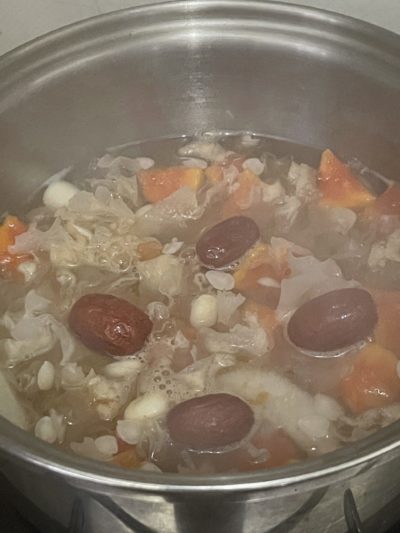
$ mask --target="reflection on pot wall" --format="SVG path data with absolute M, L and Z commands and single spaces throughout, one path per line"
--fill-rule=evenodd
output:
M 362 522 L 368 525 L 367 532 L 384 533 L 393 516 L 374 516 L 397 495 L 400 482 L 400 459 L 387 456 L 385 464 L 372 463 L 348 472 L 350 480 L 337 482 L 331 478 L 297 489 L 288 489 L 282 498 L 282 489 L 232 495 L 163 495 L 126 492 L 122 491 L 113 492 L 112 498 L 106 492 L 95 492 L 83 484 L 75 486 L 56 476 L 18 468 L 13 464 L 3 464 L 2 469 L 13 485 L 56 521 L 75 533 L 129 533 L 250 533 L 301 533 L 321 531 L 332 533 L 345 533 L 349 529 L 345 518 L 343 499 L 346 489 L 351 488 Z
M 0 0 L 1 19 L 0 24 L 0 55 L 25 42 L 62 26 L 90 17 L 120 9 L 157 2 L 157 0 L 76 0 L 72 2 L 54 2 L 54 0 L 14 0 Z M 393 31 L 400 32 L 400 3 L 396 0 L 382 0 L 378 1 L 370 0 L 281 0 L 287 3 L 298 4 L 327 9 L 352 16 L 381 26 Z

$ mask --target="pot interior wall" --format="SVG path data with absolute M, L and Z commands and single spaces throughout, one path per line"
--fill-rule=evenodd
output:
M 326 16 L 299 19 L 295 30 L 291 24 L 294 14 L 290 10 L 279 18 L 273 7 L 253 10 L 234 2 L 229 19 L 220 2 L 207 9 L 200 2 L 197 7 L 189 2 L 186 13 L 171 5 L 162 17 L 145 11 L 129 11 L 107 22 L 91 23 L 81 31 L 75 30 L 32 47 L 18 58 L 0 61 L 0 189 L 0 211 L 19 208 L 33 190 L 52 173 L 75 163 L 85 164 L 106 147 L 136 140 L 195 133 L 207 130 L 248 130 L 320 149 L 329 146 L 343 157 L 357 157 L 373 169 L 393 178 L 400 174 L 400 161 L 397 155 L 400 142 L 399 65 L 391 54 L 379 50 L 382 36 L 355 34 L 334 27 Z

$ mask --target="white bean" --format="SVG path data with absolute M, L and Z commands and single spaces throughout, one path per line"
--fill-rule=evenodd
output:
M 153 167 L 155 163 L 154 160 L 148 157 L 139 157 L 137 158 L 136 159 L 136 163 L 137 162 L 141 169 L 145 170 L 149 169 Z
M 260 175 L 262 174 L 265 168 L 265 165 L 260 159 L 256 158 L 250 158 L 246 160 L 245 160 L 243 164 L 243 168 L 248 170 L 259 176 Z
M 116 429 L 118 437 L 125 442 L 129 444 L 134 445 L 138 443 L 140 439 L 142 432 L 142 425 L 140 421 L 134 420 L 119 420 L 117 423 L 117 427 Z
M 49 416 L 44 416 L 36 423 L 34 431 L 36 437 L 40 438 L 42 440 L 51 444 L 56 442 L 57 438 L 57 432 L 52 420 Z
M 117 439 L 113 436 L 109 435 L 105 435 L 99 437 L 95 439 L 95 445 L 98 450 L 105 455 L 115 455 L 118 451 L 118 446 Z
M 168 255 L 172 255 L 179 251 L 182 247 L 184 243 L 181 241 L 176 240 L 178 239 L 172 239 L 172 241 L 164 245 L 162 252 Z
M 210 270 L 206 272 L 205 276 L 207 280 L 215 289 L 220 290 L 231 290 L 235 287 L 235 282 L 234 277 L 230 274 L 222 271 Z
M 138 374 L 143 364 L 137 359 L 127 359 L 125 360 L 117 361 L 109 364 L 104 367 L 104 373 L 107 377 L 119 379 L 124 378 L 130 378 Z
M 72 197 L 79 192 L 78 188 L 72 184 L 68 182 L 60 180 L 52 183 L 48 186 L 44 193 L 43 197 L 43 201 L 44 205 L 52 208 L 57 209 L 61 207 L 67 206 Z
M 41 366 L 38 372 L 37 376 L 37 380 L 38 388 L 43 391 L 47 391 L 51 389 L 54 385 L 55 379 L 55 368 L 53 364 L 49 361 L 45 361 Z
M 191 306 L 190 321 L 193 327 L 197 328 L 204 327 L 210 327 L 214 326 L 217 321 L 218 313 L 218 308 L 217 299 L 214 295 L 203 294 L 193 300 Z
M 124 418 L 128 420 L 142 420 L 160 417 L 162 415 L 167 411 L 168 403 L 166 396 L 162 393 L 152 392 L 153 393 L 148 393 L 132 401 L 125 409 Z

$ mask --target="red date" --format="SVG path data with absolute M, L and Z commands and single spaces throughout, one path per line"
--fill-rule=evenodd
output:
M 239 398 L 230 394 L 218 393 L 194 398 L 183 402 L 175 406 L 167 415 L 167 427 L 172 441 L 189 449 L 198 450 L 208 450 L 222 447 L 242 440 L 250 431 L 254 422 L 254 415 L 250 406 Z
M 127 301 L 108 294 L 89 294 L 79 299 L 71 309 L 69 317 L 69 325 L 71 329 L 84 345 L 93 350 L 103 354 L 114 356 L 121 356 L 133 354 L 142 348 L 152 329 L 153 323 L 143 311 Z
M 234 216 L 219 223 L 211 228 L 202 235 L 198 241 L 196 247 L 196 251 L 200 260 L 206 267 L 219 269 L 226 266 L 240 258 L 260 237 L 260 232 L 258 226 L 251 218 L 243 216 Z
M 377 312 L 375 304 L 371 296 L 366 290 L 357 288 L 350 288 L 331 291 L 307 302 L 297 309 L 289 321 L 287 330 L 288 336 L 292 343 L 300 348 L 317 352 L 325 352 L 337 350 L 354 344 L 366 338 L 372 333 L 377 321 Z

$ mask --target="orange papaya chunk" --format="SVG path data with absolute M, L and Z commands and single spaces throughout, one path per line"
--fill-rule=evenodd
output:
M 374 300 L 377 306 L 378 314 L 378 323 L 375 330 L 375 338 L 376 342 L 385 348 L 393 352 L 400 358 L 400 291 L 381 291 L 373 291 Z
M 280 282 L 291 273 L 288 264 L 288 253 L 287 249 L 274 248 L 264 243 L 259 243 L 250 250 L 243 259 L 237 271 L 233 274 L 235 282 L 235 288 L 249 298 L 261 304 L 274 308 L 277 306 L 280 295 Z M 260 282 L 264 278 L 270 278 L 271 283 L 264 285 Z M 275 286 L 274 282 L 277 282 Z
M 400 216 L 400 188 L 396 185 L 387 188 L 385 192 L 376 199 L 377 200 L 365 209 L 364 215 L 368 217 L 372 217 L 376 216 L 385 215 Z
M 208 167 L 205 171 L 205 175 L 208 181 L 214 184 L 215 184 L 222 181 L 224 176 L 223 173 L 223 166 L 221 165 L 216 164 Z
M 291 438 L 282 429 L 266 430 L 262 427 L 251 439 L 251 444 L 253 447 L 253 453 L 250 453 L 245 447 L 223 453 L 213 454 L 205 454 L 204 460 L 212 465 L 217 472 L 223 472 L 238 471 L 243 472 L 260 470 L 287 465 L 305 458 L 305 454 L 301 451 Z M 259 456 L 255 461 L 254 452 L 257 448 L 260 452 Z M 200 461 L 203 459 L 200 455 Z
M 277 316 L 275 311 L 266 305 L 262 305 L 256 302 L 251 300 L 247 300 L 243 307 L 243 314 L 252 314 L 256 316 L 260 326 L 266 330 L 268 334 L 272 336 L 279 323 Z
M 254 436 L 252 442 L 256 447 L 260 449 L 264 448 L 268 451 L 269 455 L 263 466 L 259 465 L 253 465 L 253 469 L 279 467 L 298 461 L 302 458 L 304 454 L 299 449 L 292 439 L 283 430 L 279 429 L 267 435 L 260 432 Z
M 318 187 L 322 197 L 320 202 L 324 205 L 332 207 L 341 207 L 355 209 L 360 209 L 369 205 L 375 201 L 375 196 L 365 187 L 360 182 L 352 173 L 349 167 L 338 159 L 329 148 L 323 152 L 320 163 L 318 179 Z
M 125 449 L 113 457 L 112 462 L 117 465 L 124 468 L 137 468 L 140 466 L 141 462 L 137 455 L 136 450 L 134 446 L 129 446 L 131 447 Z
M 150 260 L 161 255 L 162 251 L 162 246 L 160 242 L 156 240 L 146 241 L 139 244 L 137 250 L 140 261 L 145 261 Z
M 242 472 L 249 471 L 262 470 L 287 465 L 300 460 L 304 458 L 304 454 L 287 434 L 283 430 L 279 429 L 272 431 L 265 431 L 261 428 L 251 440 L 252 445 L 257 449 L 266 451 L 265 459 L 261 460 L 255 461 L 247 451 L 243 449 L 236 453 L 232 459 L 235 459 L 236 464 L 231 465 Z
M 153 203 L 159 202 L 169 196 L 180 188 L 186 186 L 196 191 L 200 188 L 204 180 L 204 173 L 202 169 L 182 166 L 176 166 L 178 167 L 158 168 L 140 171 L 138 174 L 138 178 L 142 191 L 144 197 L 148 202 Z
M 30 254 L 17 255 L 13 254 L 8 251 L 9 246 L 12 246 L 15 242 L 16 237 L 27 231 L 27 226 L 16 217 L 9 215 L 5 219 L 2 225 L 0 225 L 0 272 L 14 272 L 20 264 L 31 259 Z
M 234 190 L 230 195 L 225 203 L 223 211 L 225 217 L 231 216 L 239 213 L 244 210 L 248 209 L 252 203 L 254 197 L 257 193 L 257 189 L 261 190 L 262 183 L 259 177 L 249 170 L 245 170 L 239 174 L 235 183 L 236 188 Z
M 400 399 L 400 379 L 397 373 L 397 367 L 398 359 L 392 352 L 374 343 L 368 345 L 363 349 L 357 355 L 350 373 L 342 380 L 339 386 L 339 394 L 342 400 L 353 413 L 358 414 L 370 409 L 383 407 L 391 404 Z
M 271 250 L 270 246 L 264 243 L 259 243 L 250 250 L 243 259 L 238 270 L 234 274 L 235 284 L 235 288 L 240 291 L 253 286 L 257 284 L 258 277 L 255 276 L 253 271 L 266 265 L 268 270 L 268 274 L 264 274 L 275 278 L 274 270 L 270 263 L 271 263 Z

